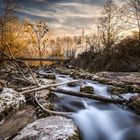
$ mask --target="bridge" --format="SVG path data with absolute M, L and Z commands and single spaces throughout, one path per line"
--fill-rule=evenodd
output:
M 41 58 L 37 58 L 23 57 L 16 57 L 15 59 L 23 61 L 47 61 L 58 62 L 62 62 L 70 60 L 71 59 L 63 58 L 55 57 Z M 7 60 L 15 60 L 11 58 L 7 58 L 3 57 L 5 58 L 0 58 L 2 61 L 2 59 Z

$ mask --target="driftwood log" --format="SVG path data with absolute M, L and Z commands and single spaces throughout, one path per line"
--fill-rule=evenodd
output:
M 116 98 L 118 99 L 111 98 L 107 98 L 103 96 L 95 94 L 83 93 L 82 92 L 68 91 L 63 89 L 59 89 L 51 88 L 50 90 L 53 92 L 62 93 L 63 94 L 75 96 L 79 97 L 86 98 L 94 100 L 96 100 L 106 103 L 113 103 L 118 104 L 116 103 L 121 104 L 125 103 L 128 101 L 126 99 L 122 99 Z
M 48 89 L 52 87 L 56 87 L 62 85 L 64 85 L 70 83 L 77 82 L 80 80 L 71 80 L 73 81 L 64 82 L 56 84 L 52 84 L 44 86 L 38 87 L 31 89 L 20 92 L 21 94 L 25 95 L 26 94 L 35 92 L 40 91 L 46 89 Z

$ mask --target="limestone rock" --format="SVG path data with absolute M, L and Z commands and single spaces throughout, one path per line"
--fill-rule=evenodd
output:
M 8 88 L 4 88 L 1 94 L 0 95 L 0 113 L 1 115 L 0 120 L 2 120 L 4 116 L 8 115 L 12 112 L 18 109 L 26 103 L 25 98 L 25 97 L 12 89 Z
M 28 125 L 22 130 L 19 133 L 13 140 L 78 140 L 80 139 L 78 133 L 77 129 L 73 122 L 69 119 L 63 118 L 65 117 L 57 116 L 51 116 L 46 118 L 40 119 Z

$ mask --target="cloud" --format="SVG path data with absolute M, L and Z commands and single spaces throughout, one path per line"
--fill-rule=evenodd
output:
M 54 33 L 58 35 L 67 34 L 77 34 L 81 33 L 82 29 L 84 28 L 88 30 L 91 29 L 96 26 L 96 25 L 100 10 L 105 0 L 18 0 L 18 1 L 21 6 L 22 7 L 18 10 L 18 14 L 22 17 L 26 16 L 32 19 L 43 19 L 47 21 L 51 29 Z

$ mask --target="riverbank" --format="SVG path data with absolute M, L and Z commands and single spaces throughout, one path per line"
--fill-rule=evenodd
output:
M 119 87 L 126 87 L 128 88 L 128 92 L 136 93 L 140 93 L 140 73 L 138 72 L 96 72 L 92 73 L 82 70 L 83 69 L 68 68 L 64 66 L 59 66 L 61 65 L 55 67 L 56 71 L 58 71 L 60 73 L 70 75 L 75 78 L 81 78 L 90 80 L 99 81 L 101 83 L 107 84 Z

